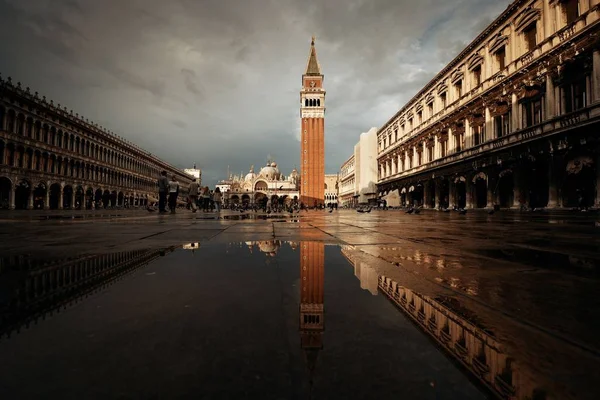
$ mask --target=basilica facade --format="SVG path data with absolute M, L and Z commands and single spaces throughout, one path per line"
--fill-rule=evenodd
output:
M 284 176 L 280 171 L 276 162 L 268 162 L 257 174 L 252 165 L 249 171 L 245 176 L 239 175 L 230 175 L 229 179 L 220 181 L 217 186 L 224 195 L 223 199 L 225 206 L 230 206 L 234 204 L 241 204 L 250 206 L 259 205 L 266 199 L 269 203 L 276 202 L 280 204 L 288 205 L 299 201 L 299 175 L 295 168 L 288 176 Z
M 598 137 L 600 127 L 600 0 L 516 0 L 472 42 L 386 123 L 379 130 L 377 135 L 378 191 L 381 198 L 393 192 L 399 196 L 402 204 L 421 205 L 427 208 L 456 206 L 461 208 L 510 207 L 598 207 L 600 203 L 599 188 L 600 143 Z
M 103 206 L 142 206 L 157 200 L 157 178 L 162 170 L 166 170 L 170 178 L 174 174 L 184 187 L 190 184 L 192 177 L 132 143 L 120 137 L 57 104 L 9 79 L 3 80 L 0 76 L 0 209 L 36 209 L 93 208 Z

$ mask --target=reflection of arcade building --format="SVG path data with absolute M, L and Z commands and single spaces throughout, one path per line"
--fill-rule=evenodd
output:
M 402 204 L 420 204 L 427 208 L 440 207 L 483 208 L 497 205 L 504 208 L 526 206 L 539 208 L 600 206 L 600 142 L 597 137 L 600 126 L 600 0 L 536 0 L 532 1 L 513 1 L 504 12 L 383 126 L 378 133 L 378 188 L 380 197 L 395 192 Z
M 83 257 L 72 260 L 26 260 L 22 256 L 8 257 L 0 257 L 0 285 L 4 294 L 0 301 L 0 335 L 16 330 L 30 322 L 69 305 L 92 293 L 103 289 L 162 255 L 174 249 L 170 248 L 165 250 L 135 250 L 96 256 Z
M 281 174 L 275 162 L 270 162 L 256 174 L 253 165 L 244 177 L 240 175 L 231 176 L 226 180 L 220 181 L 217 186 L 221 188 L 225 189 L 224 198 L 225 205 L 237 204 L 252 205 L 260 205 L 266 198 L 268 203 L 277 202 L 285 204 L 290 204 L 299 199 L 299 175 L 295 168 L 287 177 Z
M 463 310 L 459 312 L 435 299 L 402 286 L 392 279 L 381 275 L 378 280 L 378 288 L 404 313 L 413 320 L 415 324 L 431 337 L 452 357 L 462 364 L 477 379 L 501 399 L 546 399 L 543 388 L 550 383 L 544 376 L 534 380 L 531 376 L 531 372 L 503 351 L 501 343 L 489 332 L 463 317 L 469 313 Z M 564 398 L 559 395 L 555 398 Z
M 325 244 L 321 242 L 300 242 L 300 276 L 301 282 L 300 289 L 299 324 L 301 344 L 309 371 L 314 373 L 319 350 L 323 349 L 324 313 L 324 278 Z

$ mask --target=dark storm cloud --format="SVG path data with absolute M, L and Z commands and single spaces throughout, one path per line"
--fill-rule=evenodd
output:
M 271 0 L 102 0 L 0 0 L 0 33 L 4 39 L 0 45 L 0 71 L 113 131 L 180 167 L 189 167 L 196 161 L 210 184 L 225 176 L 228 164 L 234 173 L 246 172 L 251 164 L 260 169 L 270 153 L 287 175 L 299 160 L 299 90 L 309 48 L 310 36 L 316 35 L 318 57 L 324 72 L 327 93 L 326 150 L 326 172 L 335 172 L 352 151 L 360 133 L 384 123 L 497 15 L 507 6 L 509 0 L 327 0 L 323 1 Z

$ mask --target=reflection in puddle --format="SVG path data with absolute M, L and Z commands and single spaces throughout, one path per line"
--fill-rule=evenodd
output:
M 172 250 L 172 249 L 142 250 L 116 253 L 99 256 L 92 256 L 69 260 L 57 260 L 50 262 L 42 260 L 32 260 L 22 256 L 5 258 L 0 258 L 0 336 L 9 335 L 14 331 L 19 332 L 21 327 L 28 327 L 30 323 L 37 323 L 38 319 L 45 319 L 47 315 L 66 307 L 93 293 L 103 289 L 130 273 Z
M 472 373 L 478 380 L 499 397 L 505 399 L 547 399 L 544 391 L 536 387 L 533 381 L 526 379 L 527 373 L 517 368 L 515 360 L 503 352 L 499 343 L 491 332 L 487 330 L 477 316 L 460 305 L 456 299 L 444 297 L 434 299 L 399 285 L 396 281 L 382 275 L 379 279 L 379 288 L 386 296 L 394 302 L 403 313 L 411 318 L 421 330 L 431 337 L 451 356 L 458 361 Z

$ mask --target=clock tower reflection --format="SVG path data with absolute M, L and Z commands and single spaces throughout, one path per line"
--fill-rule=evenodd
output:
M 323 348 L 324 314 L 324 261 L 325 257 L 324 252 L 325 244 L 320 242 L 300 242 L 300 277 L 301 281 L 300 288 L 299 323 L 301 347 L 312 379 L 312 375 L 315 369 L 319 351 Z

